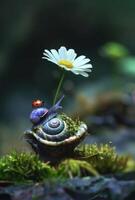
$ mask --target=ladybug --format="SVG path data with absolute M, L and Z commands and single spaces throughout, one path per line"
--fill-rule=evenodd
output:
M 42 100 L 38 99 L 37 100 L 33 100 L 32 103 L 32 107 L 36 108 L 40 107 L 44 105 L 44 102 Z

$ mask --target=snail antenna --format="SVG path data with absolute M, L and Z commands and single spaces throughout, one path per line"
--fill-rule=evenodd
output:
M 54 106 L 51 107 L 48 112 L 49 114 L 56 113 L 58 109 L 62 109 L 62 106 L 60 104 L 64 97 L 64 95 L 63 95 Z
M 58 101 L 58 102 L 54 105 L 59 106 L 62 100 L 64 99 L 65 95 L 63 95 Z M 60 105 L 60 107 L 61 107 L 61 106 Z

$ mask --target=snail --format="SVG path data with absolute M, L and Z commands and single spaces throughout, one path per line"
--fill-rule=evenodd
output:
M 60 104 L 64 97 L 63 95 L 62 98 L 53 106 L 49 109 L 43 106 L 43 102 L 39 100 L 38 99 L 38 103 L 34 101 L 32 104 L 34 108 L 30 115 L 30 119 L 33 125 L 31 129 L 26 131 L 25 132 L 25 138 L 32 148 L 37 154 L 39 154 L 40 158 L 44 160 L 44 161 L 57 162 L 58 160 L 73 154 L 75 148 L 84 138 L 86 136 L 87 128 L 86 124 L 82 123 L 78 126 L 77 131 L 76 131 L 71 134 L 71 133 L 68 128 L 68 124 L 67 124 L 66 120 L 62 119 L 61 115 L 58 114 L 58 110 L 62 108 Z
M 35 125 L 36 125 L 40 123 L 45 119 L 47 120 L 48 119 L 52 116 L 58 115 L 57 114 L 57 110 L 62 108 L 62 106 L 60 106 L 61 101 L 63 100 L 64 96 L 62 96 L 62 97 L 54 106 L 49 109 L 48 109 L 44 107 L 42 107 L 43 105 L 43 101 L 39 100 L 37 100 L 33 102 L 32 101 L 32 106 L 36 108 L 31 112 L 30 117 L 30 119 L 34 126 Z

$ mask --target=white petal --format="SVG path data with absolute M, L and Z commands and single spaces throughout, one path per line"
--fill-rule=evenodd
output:
M 50 51 L 45 49 L 43 55 L 45 55 L 51 58 L 53 57 L 53 56 Z
M 89 62 L 91 60 L 87 58 L 88 59 L 84 59 L 79 62 L 76 64 L 74 65 L 77 67 L 81 66 Z
M 42 59 L 45 59 L 56 64 L 58 63 L 53 59 L 51 59 L 47 57 L 42 57 Z
M 85 72 L 92 72 L 92 70 L 90 69 L 85 69 Z
M 43 55 L 49 58 L 51 58 L 48 53 L 45 53 L 44 51 Z
M 74 66 L 74 68 L 82 68 L 80 69 L 88 68 L 92 68 L 92 65 L 90 64 L 87 64 L 79 66 Z
M 53 61 L 51 62 L 57 63 L 55 59 L 56 58 L 50 58 L 48 55 L 48 57 L 44 54 L 45 55 L 41 58 L 48 60 Z
M 56 63 L 56 59 L 53 57 L 48 56 L 48 54 L 44 53 L 42 54 L 45 55 L 41 58 L 49 60 L 55 63 Z
M 66 59 L 67 57 L 67 49 L 63 46 L 61 47 L 60 47 L 59 51 L 58 49 L 60 59 Z
M 51 50 L 50 50 L 53 55 L 57 61 L 60 59 L 58 52 L 54 49 L 53 49 Z
M 79 75 L 79 73 L 77 71 L 71 70 L 74 74 Z
M 83 75 L 81 76 L 88 77 L 89 75 L 89 74 L 83 71 L 72 70 L 73 73 Z
M 67 52 L 67 59 L 71 61 L 73 61 L 77 55 L 73 49 L 69 49 Z
M 85 72 L 81 72 L 81 75 L 85 77 L 88 77 L 89 75 L 89 74 Z
M 74 60 L 73 64 L 75 65 L 81 61 L 85 59 L 86 56 L 82 56 L 84 55 L 78 57 Z
M 56 62 L 56 59 L 55 58 L 50 51 L 46 50 L 44 51 L 47 52 L 42 54 L 45 55 L 49 57 L 49 58 L 54 60 L 54 58 Z M 47 53 L 47 54 L 46 55 L 46 53 Z
M 85 69 L 81 68 L 74 68 L 74 70 L 82 72 L 84 71 L 85 72 L 91 72 L 92 70 L 88 68 Z
M 50 59 L 54 59 L 54 57 L 49 55 L 50 54 L 44 53 L 43 54 L 44 56 Z

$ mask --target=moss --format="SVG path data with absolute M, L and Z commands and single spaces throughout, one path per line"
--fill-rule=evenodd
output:
M 44 163 L 39 160 L 38 156 L 28 153 L 22 153 L 12 152 L 11 154 L 7 155 L 0 159 L 0 180 L 12 181 L 19 182 L 36 181 L 34 182 L 41 181 L 52 178 L 55 174 L 55 170 L 49 166 L 50 165 Z
M 127 164 L 127 169 L 126 167 L 125 172 L 135 171 L 135 160 L 131 157 L 129 157 Z
M 78 119 L 73 120 L 73 119 L 69 117 L 65 114 L 64 113 L 58 116 L 60 117 L 60 118 L 66 122 L 68 131 L 72 134 L 71 135 L 78 131 L 78 129 L 82 122 Z
M 81 177 L 93 175 L 91 176 L 97 176 L 99 175 L 97 171 L 95 170 L 91 164 L 85 161 L 76 160 L 72 159 L 68 159 L 64 161 L 59 164 L 57 171 L 59 177 L 66 178 Z
M 0 180 L 9 181 L 17 183 L 21 183 L 38 182 L 50 180 L 60 180 L 72 177 L 80 176 L 81 177 L 88 175 L 92 175 L 97 176 L 98 172 L 88 163 L 86 161 L 82 161 L 78 160 L 68 159 L 62 162 L 55 168 L 39 160 L 39 157 L 35 155 L 28 153 L 21 152 L 23 153 L 21 153 L 13 152 L 10 154 L 5 156 L 0 159 Z
M 100 174 L 105 174 L 114 173 L 123 172 L 126 170 L 128 161 L 128 157 L 126 156 L 117 155 L 117 154 L 114 147 L 112 147 L 108 144 L 102 144 L 100 145 L 94 144 L 90 145 L 85 145 L 77 147 L 75 151 L 76 156 L 77 156 L 91 164 Z
M 42 162 L 37 155 L 22 152 L 22 153 L 13 152 L 10 154 L 5 156 L 0 159 L 0 180 L 28 183 L 26 182 L 37 182 L 51 180 L 60 180 L 68 178 L 76 177 L 95 176 L 112 173 L 132 171 L 135 170 L 135 161 L 132 159 L 130 159 L 126 156 L 121 156 L 116 154 L 115 148 L 107 144 L 103 145 L 91 144 L 93 145 L 85 145 L 77 147 L 75 150 L 73 157 L 60 162 L 55 168 L 46 163 Z

